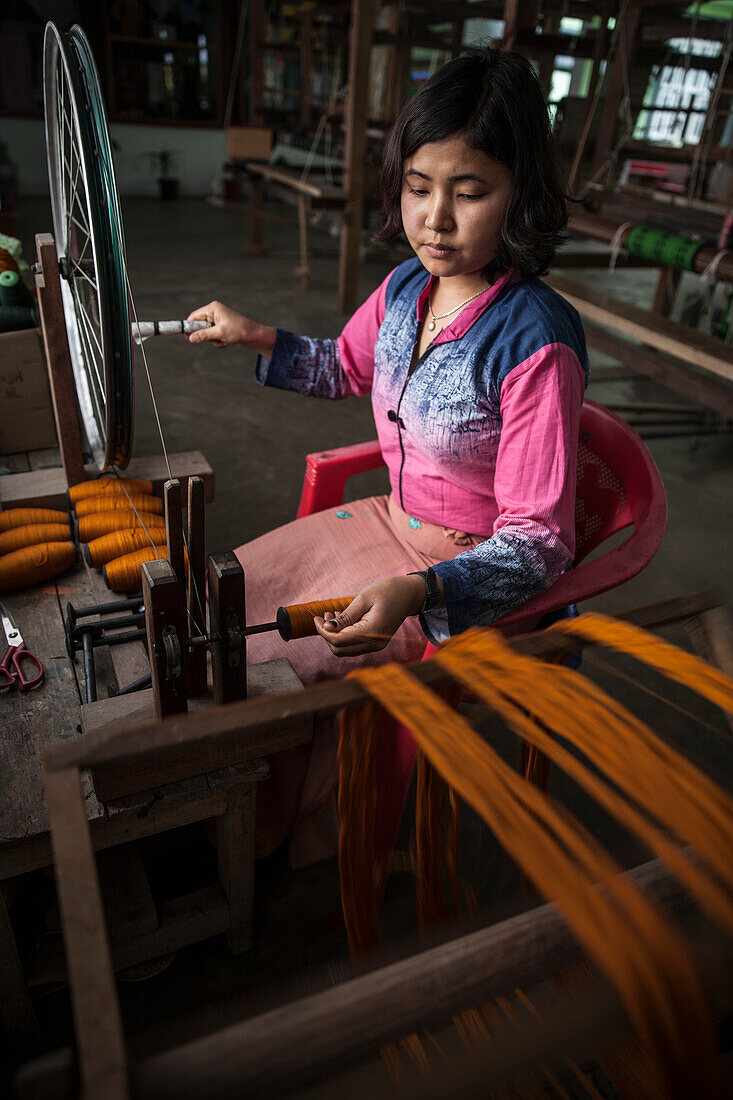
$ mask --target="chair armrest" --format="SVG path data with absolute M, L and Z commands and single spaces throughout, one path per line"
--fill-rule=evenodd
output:
M 378 440 L 328 451 L 313 453 L 306 456 L 306 467 L 301 497 L 296 518 L 315 513 L 342 504 L 345 484 L 350 477 L 385 466 Z

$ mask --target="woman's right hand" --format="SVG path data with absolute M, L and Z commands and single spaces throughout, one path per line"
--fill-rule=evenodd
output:
M 234 346 L 250 348 L 268 358 L 276 340 L 276 328 L 262 325 L 247 318 L 219 302 L 214 301 L 191 312 L 186 320 L 205 320 L 211 322 L 211 327 L 199 330 L 186 336 L 190 343 L 212 342 L 216 347 L 223 348 Z

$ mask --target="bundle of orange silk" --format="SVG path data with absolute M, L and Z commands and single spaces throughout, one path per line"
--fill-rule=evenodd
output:
M 620 870 L 579 823 L 555 809 L 545 796 L 509 768 L 464 720 L 400 666 L 389 666 L 354 674 L 367 691 L 413 732 L 421 749 L 446 782 L 475 808 L 540 892 L 558 905 L 590 957 L 616 986 L 635 1029 L 648 1050 L 660 1090 L 669 1097 L 716 1093 L 718 1057 L 704 999 L 683 943 L 625 878 L 613 878 Z M 674 871 L 704 908 L 729 930 L 733 930 L 730 855 L 733 832 L 733 801 L 628 712 L 578 674 L 519 655 L 494 632 L 471 632 L 448 642 L 435 659 L 490 705 L 514 731 L 561 767 L 632 830 Z M 733 684 L 717 671 L 641 631 L 624 632 L 624 646 L 636 648 L 650 664 L 663 667 L 713 701 L 733 707 Z M 348 928 L 360 910 L 374 870 L 363 850 L 347 873 L 342 895 Z M 343 732 L 352 766 L 361 762 L 360 732 L 377 721 L 372 709 L 364 725 L 357 709 L 344 715 Z M 553 730 L 572 743 L 615 785 L 609 785 L 553 739 Z M 607 625 L 601 620 L 592 626 L 582 618 L 572 623 L 577 633 L 605 643 Z M 705 863 L 694 866 L 658 825 L 693 846 Z M 350 832 L 350 804 L 346 795 L 341 799 L 342 834 Z M 366 939 L 376 943 L 376 905 L 371 907 Z M 593 887 L 595 881 L 613 879 L 604 898 Z M 353 837 L 341 857 L 353 856 L 358 846 Z M 529 718 L 522 707 L 531 698 L 534 719 Z M 422 862 L 434 870 L 434 857 Z

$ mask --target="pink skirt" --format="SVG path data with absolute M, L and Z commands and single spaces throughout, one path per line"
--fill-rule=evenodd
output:
M 485 537 L 428 524 L 403 512 L 391 495 L 363 499 L 296 520 L 236 549 L 245 572 L 248 626 L 273 620 L 279 606 L 352 595 L 376 580 L 420 570 L 453 557 L 483 541 Z M 338 831 L 335 793 L 337 780 L 337 732 L 332 720 L 318 720 L 312 742 L 270 757 L 271 777 L 258 786 L 255 848 L 258 858 L 273 852 L 291 833 L 290 860 L 292 867 L 301 867 L 336 854 Z M 417 618 L 408 618 L 384 650 L 359 657 L 335 658 L 319 636 L 284 643 L 276 632 L 253 636 L 247 643 L 248 663 L 255 664 L 283 657 L 288 659 L 305 686 L 321 680 L 339 679 L 355 668 L 395 661 L 402 663 L 420 660 L 427 643 Z

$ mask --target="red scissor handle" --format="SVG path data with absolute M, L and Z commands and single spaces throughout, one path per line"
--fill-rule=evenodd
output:
M 19 691 L 31 690 L 38 686 L 43 681 L 44 671 L 42 665 L 36 656 L 26 649 L 25 644 L 21 643 L 19 647 L 10 647 L 3 660 L 0 664 L 0 668 L 10 679 L 11 685 L 14 680 Z M 36 675 L 30 678 L 26 676 L 24 669 L 24 661 L 27 670 L 28 664 L 32 665 Z M 7 689 L 4 684 L 0 683 L 0 690 Z

